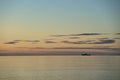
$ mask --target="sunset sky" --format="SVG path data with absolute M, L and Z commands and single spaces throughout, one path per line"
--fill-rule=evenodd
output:
M 76 52 L 87 52 L 106 53 L 119 53 L 120 51 L 120 26 L 119 20 L 120 22 L 120 15 L 119 17 L 120 11 L 119 0 L 0 0 L 0 54 L 25 53 L 43 53 L 41 54 L 50 53 L 68 53 L 66 52 L 73 54 Z

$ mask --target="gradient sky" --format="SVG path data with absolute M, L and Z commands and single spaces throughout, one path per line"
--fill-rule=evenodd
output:
M 120 29 L 119 27 L 120 15 L 119 17 L 120 11 L 119 0 L 0 0 L 0 53 L 11 53 L 24 52 L 28 53 L 30 52 L 34 53 L 43 51 L 45 52 L 54 51 L 53 47 L 54 48 L 62 48 L 60 47 L 66 48 L 67 46 L 67 49 L 57 49 L 57 51 L 62 51 L 64 52 L 65 50 L 70 51 L 81 51 L 82 50 L 81 49 L 71 49 L 71 47 L 74 48 L 84 48 L 82 51 L 87 50 L 91 50 L 93 52 L 97 51 L 98 52 L 104 52 L 109 51 L 114 52 L 112 48 L 120 48 L 119 44 L 120 42 L 120 34 L 118 34 Z M 107 49 L 106 51 L 102 49 L 95 49 L 96 47 L 99 48 L 109 48 L 110 50 Z M 96 35 L 95 33 L 99 33 L 99 36 L 98 34 Z M 82 34 L 78 36 L 76 34 Z M 73 44 L 76 43 L 78 44 Z

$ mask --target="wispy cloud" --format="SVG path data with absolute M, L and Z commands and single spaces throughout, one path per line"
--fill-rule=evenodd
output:
M 93 40 L 81 41 L 77 41 L 71 42 L 73 41 L 69 41 L 65 40 L 67 41 L 62 41 L 62 43 L 75 44 L 108 44 L 115 43 L 115 40 L 111 39 L 100 39 L 97 41 Z
M 116 35 L 120 35 L 120 33 L 116 33 Z
M 82 33 L 80 34 L 71 34 L 68 36 L 91 36 L 98 35 L 102 35 L 102 33 Z
M 38 40 L 14 40 L 12 41 L 3 43 L 6 44 L 14 44 L 22 42 L 26 42 L 35 43 L 41 42 Z
M 120 50 L 120 48 L 116 48 L 104 47 L 55 47 L 52 49 L 102 49 L 115 50 Z
M 48 48 L 40 47 L 14 47 L 16 48 L 27 49 L 46 49 Z
M 37 42 L 41 42 L 38 40 L 23 40 L 23 42 L 32 42 L 36 43 Z
M 56 43 L 58 42 L 52 41 L 48 40 L 50 41 L 45 41 L 45 43 Z
M 113 39 L 120 39 L 120 38 L 116 37 L 116 38 Z
M 46 40 L 55 40 L 57 38 L 49 38 L 47 39 L 43 39 Z
M 29 49 L 29 47 L 14 47 L 16 48 L 27 49 Z
M 92 49 L 101 50 L 105 50 L 118 51 L 119 53 L 120 49 L 120 48 L 115 48 L 107 46 L 109 47 L 103 47 L 105 46 L 101 47 L 53 47 L 49 48 L 41 47 L 17 47 L 15 48 L 20 48 L 24 49 L 22 48 L 27 49 L 39 50 L 48 49 L 46 50 L 50 49 L 48 50 L 52 49 L 52 50 L 54 49 L 57 50 L 55 49 L 64 50 L 62 49 L 67 50 L 86 50 L 84 49 L 89 50 L 94 50 Z
M 49 35 L 52 37 L 58 37 L 71 36 L 91 36 L 100 35 L 104 35 L 101 33 L 81 33 L 79 34 L 73 34 L 61 35 Z
M 109 39 L 104 39 L 106 40 L 101 40 L 97 42 L 93 42 L 93 44 L 108 44 L 115 43 L 115 40 Z
M 55 47 L 52 49 L 82 49 L 84 48 L 78 47 Z
M 24 40 L 15 40 L 13 41 L 18 42 L 22 41 Z
M 81 37 L 69 37 L 69 39 L 79 39 Z
M 11 41 L 13 42 L 6 42 L 3 44 L 15 44 L 19 42 Z
M 97 40 L 105 40 L 110 39 L 106 37 L 102 37 L 104 38 L 97 38 Z
M 67 36 L 69 35 L 49 35 L 52 37 L 60 37 Z

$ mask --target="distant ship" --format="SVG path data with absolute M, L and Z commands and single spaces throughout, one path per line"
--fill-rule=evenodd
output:
M 80 55 L 85 56 L 90 56 L 92 54 L 87 53 L 83 53 Z

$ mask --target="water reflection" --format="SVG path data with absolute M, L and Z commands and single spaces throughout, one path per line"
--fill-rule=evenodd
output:
M 12 56 L 5 56 L 3 57 L 4 56 L 0 57 L 0 80 L 119 80 L 120 78 L 119 76 L 120 72 L 120 63 L 119 65 L 120 57 L 118 56 Z

